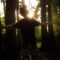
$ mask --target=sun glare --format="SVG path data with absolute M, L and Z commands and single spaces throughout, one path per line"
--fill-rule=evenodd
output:
M 39 18 L 36 18 L 35 15 L 35 10 L 39 2 L 40 1 L 34 0 L 24 0 L 24 4 L 26 5 L 29 12 L 28 15 L 29 18 L 35 18 L 39 20 Z M 39 13 L 40 11 L 39 9 L 39 12 L 36 14 L 41 15 Z
M 4 8 L 3 10 L 4 6 L 3 8 L 3 3 L 0 2 L 0 17 L 4 17 Z
M 36 4 L 36 0 L 24 0 L 25 4 L 27 7 L 27 8 L 29 11 L 28 17 L 32 18 L 34 15 L 34 11 L 32 10 L 32 6 L 34 6 L 35 7 L 37 3 Z
M 37 0 L 31 0 L 31 2 L 32 6 L 36 6 L 37 4 Z
M 28 16 L 29 18 L 33 18 L 34 15 L 33 12 L 29 12 Z
M 0 11 L 3 11 L 3 5 L 4 4 L 0 3 Z

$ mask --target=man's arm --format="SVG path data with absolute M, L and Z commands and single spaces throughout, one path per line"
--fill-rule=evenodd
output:
M 6 26 L 1 26 L 0 29 L 11 29 L 12 25 L 4 25 Z
M 14 24 L 10 24 L 12 25 L 7 25 L 3 26 L 3 24 L 0 28 L 1 29 L 12 29 Z

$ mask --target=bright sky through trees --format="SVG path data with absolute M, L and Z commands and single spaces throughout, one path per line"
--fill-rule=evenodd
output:
M 36 0 L 24 0 L 24 4 L 28 6 L 27 7 L 29 11 L 28 17 L 32 18 L 33 16 L 34 18 L 34 12 L 35 14 L 34 10 L 35 11 L 37 4 L 38 6 L 38 1 Z M 0 2 L 0 14 L 2 18 L 4 15 L 4 10 L 3 3 Z M 40 9 L 37 13 L 39 12 L 40 15 Z M 40 21 L 40 18 L 39 19 Z
M 0 17 L 3 17 L 4 16 L 4 12 L 3 7 L 4 9 L 3 5 L 4 4 L 0 2 Z
M 29 11 L 29 15 L 28 15 L 30 18 L 34 16 L 34 11 L 32 7 L 36 7 L 37 3 L 38 4 L 37 0 L 24 0 L 25 4 L 25 6 L 26 4 Z
M 3 5 L 0 1 L 0 12 L 3 11 Z

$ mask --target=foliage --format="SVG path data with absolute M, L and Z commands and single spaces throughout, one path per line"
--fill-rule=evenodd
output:
M 41 27 L 39 26 L 38 25 L 35 29 L 35 34 L 37 41 L 37 48 L 41 48 Z
M 6 0 L 0 0 L 0 2 L 4 2 Z
M 54 28 L 54 32 L 55 36 L 59 34 L 60 34 L 60 14 L 59 9 L 58 0 L 51 0 L 52 12 L 53 24 Z
M 39 26 L 38 25 L 35 29 L 35 35 L 38 40 L 41 36 L 41 27 Z

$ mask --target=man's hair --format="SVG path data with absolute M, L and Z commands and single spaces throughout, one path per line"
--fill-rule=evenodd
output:
M 20 14 L 23 15 L 24 15 L 28 13 L 27 6 L 25 5 L 21 7 L 20 10 Z

